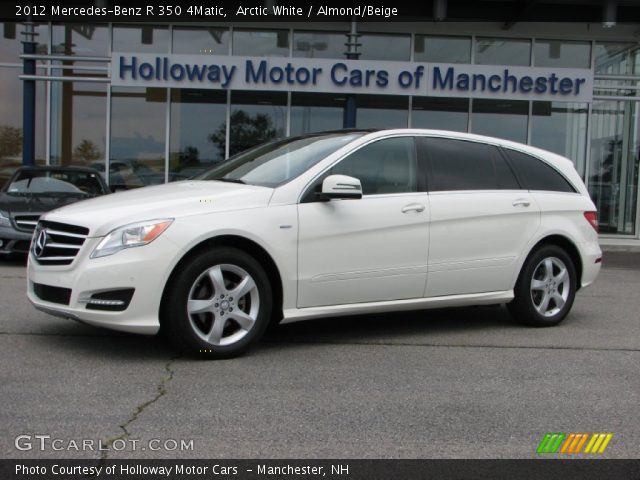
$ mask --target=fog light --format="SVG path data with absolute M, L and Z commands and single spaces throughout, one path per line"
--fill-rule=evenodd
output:
M 90 310 L 119 311 L 124 311 L 129 305 L 135 290 L 131 288 L 126 289 L 122 289 L 112 290 L 95 293 L 89 298 L 79 301 L 86 303 L 86 308 Z
M 125 304 L 125 301 L 121 300 L 108 300 L 92 299 L 88 301 L 89 304 L 102 305 L 116 306 L 120 306 Z

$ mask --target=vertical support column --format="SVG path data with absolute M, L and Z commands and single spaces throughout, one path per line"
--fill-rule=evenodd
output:
M 74 92 L 75 81 L 63 81 L 60 86 L 61 90 L 59 140 L 60 149 L 58 152 L 59 156 L 57 160 L 59 165 L 69 165 L 73 164 L 73 114 Z M 71 59 L 74 53 L 73 36 L 73 31 L 71 25 L 67 24 L 64 27 L 64 55 L 69 59 L 63 61 L 62 65 L 68 67 L 73 66 L 75 62 Z M 75 75 L 72 69 L 67 68 L 61 69 L 61 75 L 66 77 Z
M 36 87 L 35 80 L 23 80 L 23 165 L 35 165 L 35 125 Z M 27 55 L 34 55 L 36 52 L 35 32 L 33 23 L 29 21 L 25 23 L 23 46 L 23 52 Z M 36 75 L 36 60 L 31 58 L 23 58 L 23 73 L 26 75 Z
M 357 105 L 356 94 L 349 94 L 346 96 L 343 114 L 343 128 L 355 128 L 356 126 Z M 347 59 L 356 60 L 360 57 L 359 47 L 362 45 L 358 41 L 359 34 L 357 32 L 357 24 L 355 20 L 352 20 L 350 32 L 347 35 L 348 40 L 346 44 L 347 48 L 347 52 L 345 52 Z

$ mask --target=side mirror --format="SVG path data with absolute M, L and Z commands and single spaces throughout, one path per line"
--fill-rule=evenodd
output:
M 318 195 L 320 199 L 326 200 L 335 199 L 362 199 L 362 189 L 360 180 L 356 178 L 344 175 L 330 175 L 323 180 L 321 192 Z

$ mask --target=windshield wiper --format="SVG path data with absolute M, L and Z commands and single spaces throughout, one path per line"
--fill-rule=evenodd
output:
M 223 182 L 235 183 L 242 184 L 246 184 L 246 182 L 240 179 L 228 178 L 223 178 L 225 177 L 216 179 L 215 180 Z

